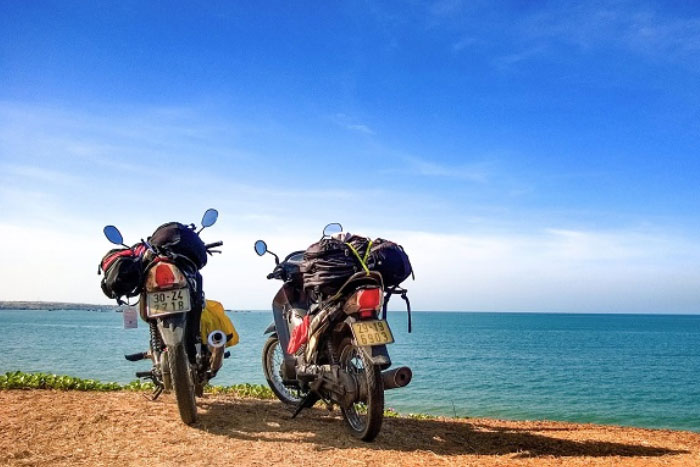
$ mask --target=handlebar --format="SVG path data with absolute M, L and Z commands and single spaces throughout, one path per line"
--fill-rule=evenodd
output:
M 267 275 L 267 280 L 274 279 L 285 280 L 285 275 L 283 267 L 281 265 L 276 265 L 272 272 Z
M 205 245 L 205 248 L 208 249 L 215 248 L 223 245 L 223 243 L 222 241 L 218 241 L 216 242 L 210 243 Z

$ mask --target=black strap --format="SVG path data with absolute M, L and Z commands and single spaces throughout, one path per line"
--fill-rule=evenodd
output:
M 387 310 L 389 301 L 395 290 L 396 286 L 391 286 L 386 293 L 382 312 L 382 319 L 385 320 L 387 319 Z
M 410 302 L 407 296 L 407 292 L 408 291 L 404 290 L 401 295 L 402 299 L 406 302 L 408 319 L 408 333 L 412 333 L 412 328 L 411 309 Z
M 412 328 L 411 309 L 410 302 L 407 296 L 407 289 L 402 289 L 397 292 L 396 290 L 397 286 L 393 286 L 386 292 L 382 313 L 382 319 L 386 321 L 387 317 L 388 303 L 392 295 L 396 293 L 400 293 L 401 297 L 406 303 L 408 318 L 408 333 L 412 333 Z

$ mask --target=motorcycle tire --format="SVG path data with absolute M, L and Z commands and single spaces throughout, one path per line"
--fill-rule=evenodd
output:
M 338 349 L 340 368 L 354 374 L 360 384 L 366 387 L 366 392 L 363 396 L 363 400 L 355 402 L 346 408 L 341 407 L 341 411 L 346 424 L 353 436 L 367 442 L 373 441 L 379 433 L 383 422 L 384 410 L 384 391 L 380 368 L 372 363 L 363 351 L 352 343 L 352 338 L 344 338 Z
M 263 369 L 268 385 L 277 398 L 285 404 L 296 407 L 307 394 L 299 389 L 290 386 L 285 384 L 281 373 L 281 366 L 283 357 L 283 353 L 276 335 L 269 337 L 264 345 L 262 353 L 262 363 Z
M 181 419 L 185 424 L 190 425 L 196 421 L 196 415 L 195 390 L 189 365 L 189 361 L 183 343 L 174 347 L 168 349 L 169 354 L 168 359 L 170 367 L 171 378 Z

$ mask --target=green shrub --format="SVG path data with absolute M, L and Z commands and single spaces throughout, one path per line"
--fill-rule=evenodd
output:
M 19 371 L 0 374 L 0 390 L 17 389 L 45 389 L 91 391 L 151 391 L 155 388 L 153 382 L 136 380 L 123 385 L 115 382 L 104 383 L 93 379 L 83 379 L 71 376 L 41 373 L 27 373 Z M 229 386 L 213 386 L 207 385 L 204 391 L 215 395 L 223 394 L 234 395 L 238 397 L 269 400 L 277 398 L 268 386 L 256 384 L 243 383 Z M 386 408 L 383 414 L 387 417 L 404 417 L 421 420 L 433 419 L 436 417 L 422 414 L 401 414 L 392 408 Z
M 151 391 L 155 388 L 153 382 L 136 380 L 123 385 L 115 382 L 104 383 L 93 379 L 83 379 L 70 376 L 42 373 L 27 373 L 19 371 L 13 371 L 0 376 L 0 389 L 43 389 L 66 390 L 95 391 Z M 205 391 L 215 394 L 231 394 L 241 397 L 261 399 L 273 399 L 274 395 L 268 386 L 248 384 L 238 384 L 230 386 L 206 386 Z

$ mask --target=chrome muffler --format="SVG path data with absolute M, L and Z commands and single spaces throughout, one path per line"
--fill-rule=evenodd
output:
M 223 360 L 225 345 L 228 339 L 225 333 L 220 330 L 215 330 L 208 335 L 207 342 L 208 347 L 211 354 L 210 363 L 210 370 L 214 375 L 221 368 Z
M 412 379 L 412 371 L 409 367 L 403 366 L 382 372 L 383 385 L 385 390 L 404 387 L 410 383 Z

